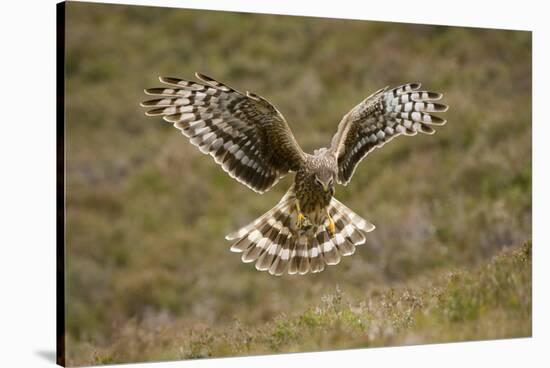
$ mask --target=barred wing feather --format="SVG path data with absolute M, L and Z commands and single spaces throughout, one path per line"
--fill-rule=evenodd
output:
M 290 171 L 297 171 L 304 162 L 304 153 L 298 145 L 285 119 L 275 107 L 264 98 L 249 92 L 244 94 L 207 76 L 196 73 L 199 82 L 188 81 L 169 77 L 159 78 L 167 87 L 145 89 L 145 94 L 158 97 L 141 103 L 143 107 L 151 108 L 145 114 L 149 116 L 160 116 L 180 130 L 203 153 L 211 155 L 218 164 L 232 177 L 257 192 L 262 193 L 271 188 L 280 178 Z
M 338 182 L 345 185 L 349 182 L 359 162 L 369 153 L 377 147 L 380 147 L 399 135 L 415 135 L 419 132 L 426 134 L 432 134 L 436 131 L 431 127 L 444 125 L 446 121 L 431 113 L 443 112 L 448 109 L 447 105 L 435 102 L 443 97 L 441 93 L 420 90 L 420 83 L 410 83 L 392 89 L 384 88 L 372 94 L 346 114 L 340 123 L 337 132 L 332 140 L 331 148 L 338 160 Z

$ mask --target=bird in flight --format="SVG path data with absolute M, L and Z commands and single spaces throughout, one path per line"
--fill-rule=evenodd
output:
M 282 114 L 266 99 L 251 92 L 243 93 L 202 74 L 196 73 L 197 82 L 170 77 L 159 77 L 165 87 L 145 89 L 145 93 L 156 98 L 142 102 L 141 106 L 148 108 L 146 116 L 160 116 L 180 130 L 202 153 L 210 155 L 230 176 L 258 193 L 265 193 L 290 171 L 295 173 L 294 183 L 276 206 L 249 224 L 225 237 L 233 242 L 230 251 L 242 253 L 242 262 L 255 262 L 256 270 L 267 271 L 272 275 L 313 273 L 323 271 L 326 265 L 338 264 L 342 256 L 353 255 L 356 246 L 366 243 L 365 233 L 374 230 L 375 226 L 345 206 L 334 197 L 335 184 L 347 185 L 360 161 L 369 153 L 399 135 L 434 134 L 433 126 L 445 125 L 445 120 L 431 113 L 447 111 L 448 105 L 436 102 L 442 98 L 442 94 L 419 89 L 421 83 L 409 83 L 393 88 L 382 88 L 363 100 L 343 117 L 329 146 L 315 150 L 313 154 L 305 153 L 298 144 Z

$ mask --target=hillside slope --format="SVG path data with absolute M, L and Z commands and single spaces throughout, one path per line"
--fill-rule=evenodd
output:
M 301 311 L 278 315 L 273 322 L 257 325 L 248 325 L 236 320 L 224 326 L 197 325 L 191 328 L 185 323 L 178 321 L 163 324 L 159 319 L 156 323 L 129 323 L 117 333 L 112 346 L 101 348 L 90 346 L 82 346 L 72 352 L 70 363 L 76 365 L 138 361 L 181 359 L 327 350 L 446 342 L 531 336 L 531 243 L 526 243 L 515 248 L 502 251 L 488 262 L 473 269 L 438 272 L 414 281 L 371 290 L 365 295 L 351 298 L 339 289 L 325 295 L 320 304 Z

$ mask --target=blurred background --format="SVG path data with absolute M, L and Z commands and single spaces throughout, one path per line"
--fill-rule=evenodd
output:
M 531 32 L 525 32 L 376 22 L 79 3 L 66 4 L 66 122 L 67 264 L 66 273 L 68 354 L 74 363 L 119 361 L 121 351 L 102 361 L 97 352 L 122 340 L 139 341 L 141 333 L 177 324 L 177 334 L 211 326 L 226 326 L 230 329 L 258 326 L 305 310 L 335 291 L 359 299 L 376 289 L 386 288 L 446 270 L 477 267 L 505 247 L 519 244 L 531 238 Z M 142 89 L 159 85 L 158 75 L 192 79 L 198 70 L 242 91 L 249 90 L 267 98 L 285 115 L 299 143 L 307 152 L 328 145 L 342 116 L 366 96 L 385 86 L 420 80 L 424 88 L 444 93 L 448 123 L 433 136 L 400 137 L 363 160 L 349 186 L 337 188 L 335 197 L 378 227 L 355 253 L 317 275 L 275 277 L 257 271 L 230 251 L 224 236 L 273 207 L 294 180 L 291 174 L 265 195 L 258 195 L 227 176 L 212 159 L 200 153 L 177 130 L 159 118 L 146 118 L 138 103 L 146 98 Z M 155 360 L 175 355 L 154 353 Z M 123 348 L 141 350 L 138 343 Z

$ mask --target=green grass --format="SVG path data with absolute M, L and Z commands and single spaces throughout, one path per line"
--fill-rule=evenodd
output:
M 486 299 L 481 299 L 476 278 L 495 271 L 474 273 L 505 248 L 531 240 L 531 33 L 521 32 L 374 22 L 272 16 L 81 3 L 69 3 L 66 40 L 67 198 L 66 329 L 68 363 L 161 359 L 209 355 L 225 355 L 505 337 L 529 335 L 531 318 L 526 309 L 512 320 L 515 303 L 489 306 L 502 295 L 486 281 Z M 290 175 L 266 194 L 259 196 L 226 175 L 210 158 L 201 154 L 176 130 L 159 119 L 145 117 L 139 105 L 145 88 L 156 86 L 158 74 L 191 78 L 199 70 L 241 90 L 251 90 L 271 100 L 286 117 L 298 141 L 307 152 L 328 144 L 342 116 L 361 100 L 383 86 L 420 80 L 426 88 L 444 92 L 448 123 L 432 136 L 400 137 L 370 155 L 359 166 L 349 186 L 336 188 L 336 198 L 377 226 L 356 253 L 317 275 L 277 278 L 258 272 L 230 251 L 224 236 L 270 209 L 286 191 L 293 179 Z M 422 297 L 423 305 L 414 307 L 402 298 L 411 279 L 410 296 L 429 291 L 432 275 L 446 292 L 439 303 L 434 296 Z M 340 312 L 330 314 L 322 298 L 335 293 L 338 286 L 343 302 Z M 448 282 L 447 275 L 454 270 L 467 270 Z M 383 303 L 397 303 L 397 307 L 384 310 Z M 472 292 L 470 300 L 459 295 Z
M 132 321 L 116 334 L 113 345 L 103 348 L 81 347 L 73 363 L 115 363 L 131 361 L 182 359 L 293 352 L 403 345 L 531 336 L 531 243 L 502 251 L 485 264 L 468 270 L 461 269 L 449 272 L 437 272 L 426 277 L 389 287 L 374 288 L 363 295 L 350 297 L 338 287 L 321 298 L 321 303 L 306 309 L 278 315 L 270 322 L 259 324 L 243 324 L 239 319 L 223 326 L 200 325 L 191 327 L 186 323 L 168 323 L 161 319 L 144 323 Z

